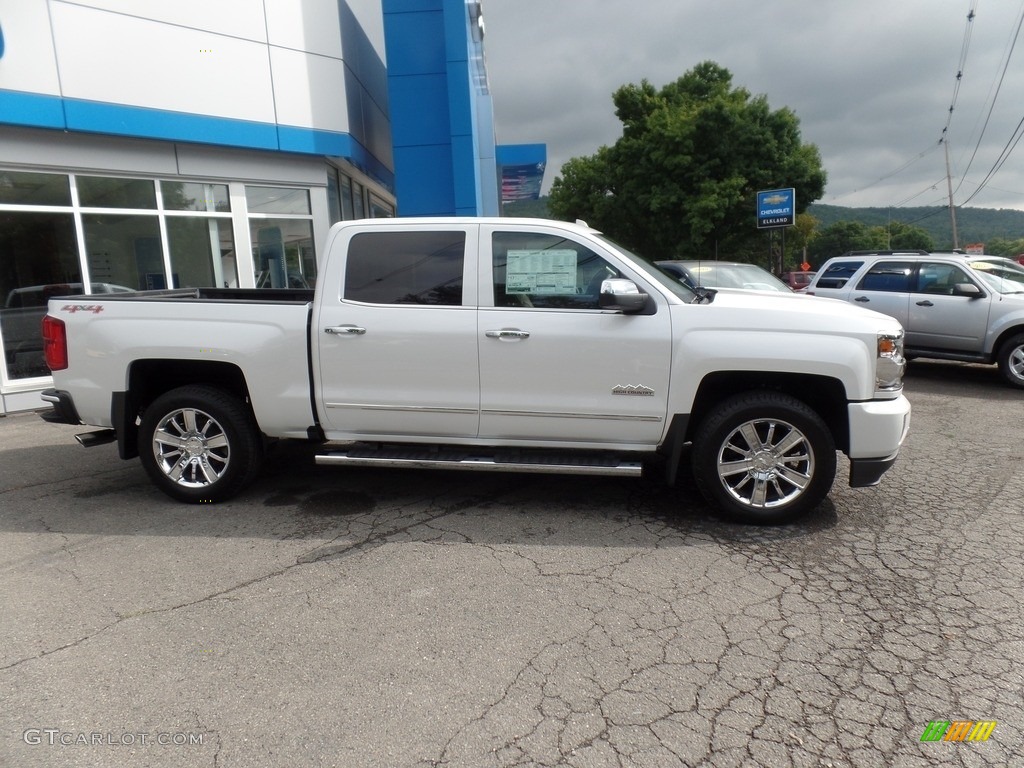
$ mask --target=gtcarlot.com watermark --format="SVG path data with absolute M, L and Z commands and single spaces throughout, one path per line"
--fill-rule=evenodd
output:
M 204 744 L 204 734 L 192 732 L 125 732 L 65 731 L 54 728 L 28 728 L 23 731 L 22 738 L 25 744 L 32 746 L 115 746 L 135 747 L 164 746 L 195 746 Z

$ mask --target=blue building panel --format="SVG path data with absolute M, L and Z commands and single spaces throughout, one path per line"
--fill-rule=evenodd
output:
M 385 14 L 394 13 L 413 13 L 417 12 L 441 10 L 442 6 L 442 0 L 382 0 L 382 9 Z
M 415 211 L 415 215 L 452 215 L 455 209 L 452 153 L 450 145 L 395 148 L 395 166 L 402 171 L 396 174 L 395 191 L 401 211 L 407 209 Z M 402 215 L 412 215 L 407 212 Z
M 345 133 L 312 129 L 301 127 L 278 125 L 278 141 L 280 150 L 284 151 L 311 154 L 321 154 L 334 157 L 350 157 L 353 153 L 353 146 L 355 142 L 349 134 Z
M 438 109 L 436 105 L 445 103 L 449 96 L 445 74 L 432 74 L 412 75 L 391 78 L 389 83 L 390 97 L 390 114 L 392 122 L 392 141 L 395 147 L 446 143 L 451 135 L 448 110 Z
M 67 129 L 127 136 L 209 143 L 230 146 L 273 150 L 278 148 L 277 126 L 269 124 L 113 104 L 69 99 L 64 99 Z
M 472 134 L 475 128 L 474 111 L 474 101 L 469 73 L 464 66 L 450 68 L 447 74 L 448 106 L 447 110 L 451 126 L 451 132 L 453 136 Z
M 476 25 L 480 5 L 466 0 L 385 0 L 383 6 L 388 62 L 390 112 L 395 155 L 396 192 L 400 215 L 498 215 L 499 210 L 494 157 L 493 121 L 484 68 L 481 32 Z M 408 150 L 432 145 L 437 139 L 438 123 L 424 123 L 423 116 L 435 112 L 448 116 L 447 134 L 442 139 L 449 163 L 446 173 L 428 174 L 412 163 L 422 161 L 422 155 Z M 443 62 L 444 88 L 419 93 L 401 81 L 413 75 L 435 74 L 438 56 Z M 414 21 L 420 14 L 437 16 L 443 27 L 437 35 L 426 34 L 422 24 Z M 434 46 L 432 56 L 420 51 L 422 45 Z M 409 71 L 418 65 L 420 72 Z M 484 163 L 491 167 L 483 173 Z M 440 154 L 431 159 L 440 162 Z
M 454 194 L 455 205 L 457 209 L 479 211 L 482 202 L 479 185 L 478 164 L 475 160 L 474 141 L 472 135 L 452 136 L 452 143 Z
M 392 14 L 385 26 L 385 43 L 387 51 L 387 67 L 388 77 L 402 76 L 429 73 L 444 73 L 446 68 L 445 50 L 439 44 L 444 34 L 444 17 L 439 7 L 436 11 Z
M 5 90 L 0 90 L 0 122 L 17 125 L 61 129 L 65 128 L 65 119 L 62 99 L 60 97 Z

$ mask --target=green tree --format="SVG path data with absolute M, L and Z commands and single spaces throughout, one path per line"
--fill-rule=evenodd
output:
M 873 248 L 889 250 L 924 250 L 931 251 L 935 249 L 934 239 L 923 228 L 898 221 L 894 221 L 884 226 L 872 227 L 869 232 Z
M 828 259 L 851 250 L 865 250 L 874 248 L 868 228 L 858 221 L 839 221 L 823 229 L 809 247 L 810 261 L 815 264 L 819 265 Z
M 787 232 L 787 252 L 785 256 L 785 265 L 792 265 L 785 267 L 792 270 L 799 270 L 801 265 L 809 256 L 809 245 L 821 234 L 818 230 L 819 222 L 815 217 L 807 213 L 797 215 L 794 227 Z
M 1024 238 L 1012 239 L 997 237 L 990 239 L 986 245 L 986 253 L 993 255 L 1015 259 L 1024 253 Z
M 816 145 L 801 143 L 798 119 L 790 109 L 771 110 L 765 96 L 752 97 L 745 88 L 733 88 L 731 72 L 708 60 L 659 90 L 646 81 L 620 87 L 613 96 L 616 114 L 624 126 L 622 135 L 612 147 L 602 146 L 594 156 L 570 159 L 553 183 L 548 204 L 554 216 L 563 219 L 581 218 L 649 258 L 703 257 L 756 251 L 762 241 L 755 227 L 757 190 L 794 187 L 798 214 L 823 194 L 826 177 Z

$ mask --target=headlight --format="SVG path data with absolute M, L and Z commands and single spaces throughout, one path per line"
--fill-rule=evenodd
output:
M 904 333 L 902 329 L 897 332 L 878 332 L 877 337 L 877 347 L 875 371 L 876 389 L 885 392 L 899 391 L 902 387 L 902 378 L 907 364 L 903 354 L 904 340 Z

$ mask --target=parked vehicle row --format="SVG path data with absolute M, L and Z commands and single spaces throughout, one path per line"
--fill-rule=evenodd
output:
M 1007 258 L 959 253 L 876 251 L 849 252 L 827 261 L 818 272 L 807 293 L 851 302 L 883 313 L 898 320 L 906 331 L 905 350 L 908 358 L 917 357 L 997 364 L 1006 382 L 1015 387 L 1024 388 L 1024 267 Z

